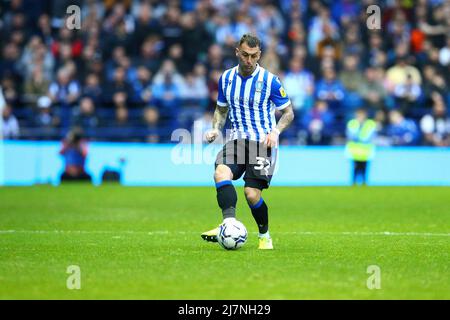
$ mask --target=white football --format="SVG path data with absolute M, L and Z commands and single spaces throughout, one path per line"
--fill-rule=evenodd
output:
M 219 229 L 219 233 L 217 237 L 218 243 L 225 249 L 230 250 L 234 250 L 239 248 L 243 246 L 247 239 L 247 232 L 246 227 L 239 221 L 236 220 L 232 221 L 228 221 L 220 225 Z

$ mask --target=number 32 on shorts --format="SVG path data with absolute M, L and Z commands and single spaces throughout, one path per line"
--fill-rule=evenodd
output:
M 270 160 L 264 157 L 256 157 L 257 166 L 256 164 L 253 169 L 258 170 L 264 170 L 266 177 L 269 173 L 269 169 L 271 165 L 271 164 Z

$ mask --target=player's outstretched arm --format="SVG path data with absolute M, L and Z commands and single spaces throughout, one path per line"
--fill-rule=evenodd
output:
M 294 112 L 291 104 L 289 104 L 289 105 L 281 110 L 282 115 L 277 124 L 276 128 L 266 136 L 265 143 L 268 147 L 274 147 L 276 146 L 278 142 L 278 138 L 282 131 L 289 127 L 292 122 L 294 118 Z
M 224 126 L 226 121 L 229 109 L 228 107 L 221 107 L 217 105 L 214 113 L 212 129 L 207 132 L 206 135 L 206 140 L 210 143 L 214 141 L 220 133 Z

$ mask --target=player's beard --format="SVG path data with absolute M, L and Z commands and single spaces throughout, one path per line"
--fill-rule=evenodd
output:
M 240 66 L 240 70 L 241 70 L 243 74 L 247 76 L 253 73 L 253 72 L 256 68 L 256 63 L 255 65 L 251 65 L 241 64 Z

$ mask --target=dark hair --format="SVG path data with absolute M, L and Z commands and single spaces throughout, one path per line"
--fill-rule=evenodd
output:
M 259 38 L 253 35 L 248 33 L 249 34 L 244 34 L 241 38 L 239 42 L 239 45 L 240 47 L 243 43 L 247 43 L 248 46 L 252 48 L 257 47 L 261 48 L 261 43 Z
M 368 115 L 368 110 L 367 108 L 363 106 L 360 106 L 355 109 L 355 113 L 366 113 L 364 114 Z
M 83 137 L 83 129 L 80 127 L 73 127 L 67 134 L 67 141 L 71 144 L 78 144 Z

